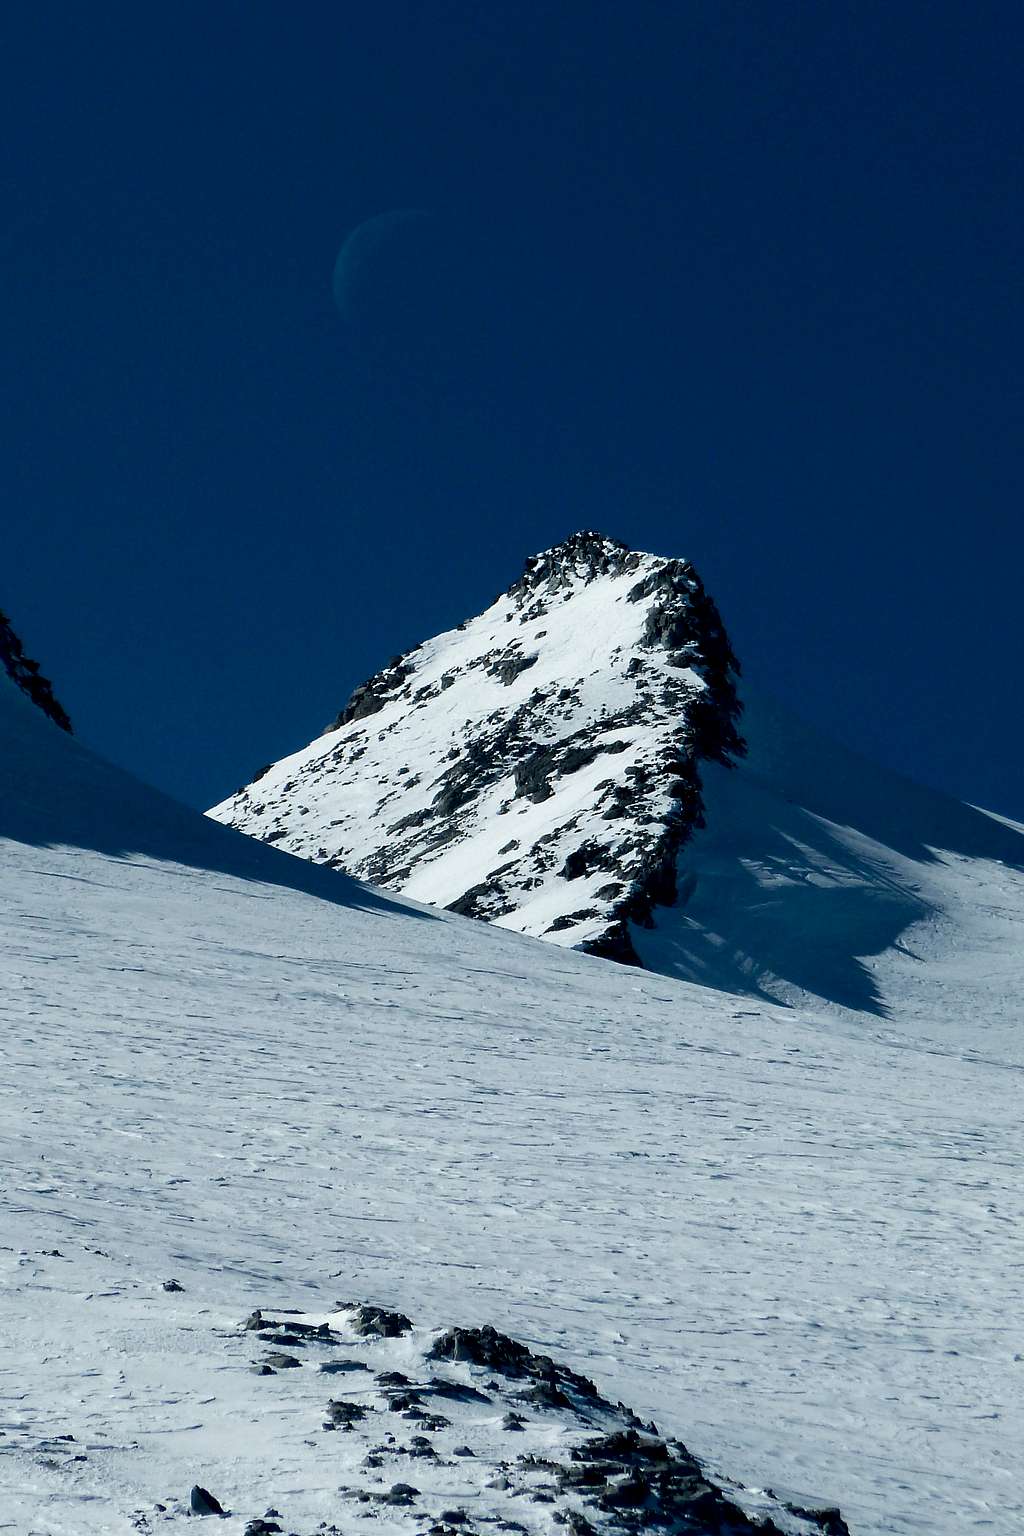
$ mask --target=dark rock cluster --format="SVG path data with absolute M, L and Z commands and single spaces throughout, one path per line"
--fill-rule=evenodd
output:
M 742 1508 L 739 1485 L 732 1494 L 708 1477 L 700 1461 L 679 1440 L 666 1437 L 623 1405 L 606 1399 L 590 1379 L 489 1326 L 451 1328 L 419 1339 L 405 1315 L 380 1307 L 348 1304 L 328 1323 L 273 1320 L 256 1311 L 243 1326 L 250 1336 L 288 1331 L 311 1347 L 325 1342 L 347 1353 L 355 1392 L 329 1397 L 321 1411 L 321 1433 L 342 1434 L 346 1468 L 361 1467 L 361 1479 L 339 1485 L 336 1524 L 321 1523 L 322 1534 L 348 1529 L 344 1509 L 367 1516 L 404 1511 L 424 1536 L 483 1536 L 488 1530 L 540 1536 L 554 1523 L 572 1536 L 638 1536 L 642 1532 L 692 1536 L 797 1536 L 851 1536 L 837 1507 L 788 1504 L 762 1490 Z M 278 1509 L 272 1506 L 247 1526 L 247 1536 L 282 1530 Z M 192 1493 L 193 1514 L 221 1513 L 216 1496 L 197 1486 Z M 389 1363 L 393 1344 L 404 1369 Z M 452 1500 L 453 1477 L 462 1501 Z
M 27 697 L 57 726 L 68 733 L 72 733 L 72 725 L 69 717 L 54 695 L 51 681 L 42 674 L 38 663 L 26 656 L 21 642 L 5 614 L 0 610 L 0 660 L 9 676 Z

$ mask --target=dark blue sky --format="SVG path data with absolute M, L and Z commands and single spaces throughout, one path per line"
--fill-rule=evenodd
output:
M 518 574 L 524 556 L 586 525 L 696 563 L 719 603 L 748 676 L 876 759 L 965 797 L 1024 816 L 1024 734 L 1018 692 L 1024 474 L 1021 161 L 1024 15 L 1015 3 L 605 3 L 8 7 L 0 24 L 4 451 L 0 459 L 1 603 L 53 677 L 84 741 L 186 800 L 207 805 L 322 727 L 355 685 L 396 652 L 477 610 Z M 434 211 L 368 269 L 364 333 L 347 331 L 331 299 L 331 273 L 342 238 L 365 218 L 401 207 Z

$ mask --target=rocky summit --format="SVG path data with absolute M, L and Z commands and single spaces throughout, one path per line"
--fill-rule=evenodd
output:
M 652 909 L 675 901 L 677 852 L 703 820 L 701 763 L 731 764 L 746 750 L 738 732 L 737 663 L 717 609 L 690 563 L 634 551 L 617 540 L 587 530 L 528 560 L 523 574 L 482 614 L 398 657 L 356 690 L 327 731 L 301 751 L 275 764 L 210 812 L 212 817 L 285 849 L 434 905 L 620 961 L 638 963 L 630 924 L 650 925 Z

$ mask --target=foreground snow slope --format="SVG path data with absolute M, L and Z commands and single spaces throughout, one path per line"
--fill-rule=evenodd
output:
M 79 1536 L 135 1530 L 131 1514 L 169 1500 L 199 1481 L 247 1515 L 275 1504 L 290 1531 L 341 1518 L 336 1487 L 347 1478 L 342 1436 L 322 1434 L 314 1377 L 253 1377 L 236 1326 L 253 1307 L 301 1306 L 318 1317 L 348 1296 L 397 1304 L 420 1323 L 492 1323 L 557 1354 L 743 1482 L 838 1501 L 857 1536 L 1010 1531 L 1024 1512 L 1024 1341 L 1020 1325 L 1021 1069 L 1009 1060 L 721 994 L 384 898 L 189 814 L 97 761 L 39 715 L 0 678 L 0 979 L 5 1067 L 0 1092 L 3 1215 L 0 1219 L 0 1530 Z M 528 1504 L 519 1518 L 546 1532 L 544 1506 Z M 241 1536 L 240 1516 L 217 1528 Z

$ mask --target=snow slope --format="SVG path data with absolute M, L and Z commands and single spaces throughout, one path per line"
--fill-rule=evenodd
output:
M 707 823 L 680 853 L 680 904 L 656 910 L 653 931 L 634 930 L 634 943 L 645 966 L 743 996 L 826 1009 L 850 1022 L 881 1017 L 893 1034 L 906 1031 L 954 1049 L 1024 1062 L 1024 828 L 902 779 L 821 736 L 775 704 L 748 692 L 743 723 L 750 754 L 733 774 L 711 764 L 703 771 Z
M 350 1393 L 322 1383 L 309 1349 L 297 1369 L 257 1377 L 241 1323 L 254 1306 L 347 1323 L 339 1297 L 398 1305 L 422 1327 L 492 1323 L 566 1361 L 744 1485 L 743 1500 L 765 1507 L 757 1488 L 841 1504 L 855 1536 L 1011 1532 L 1024 1514 L 1024 1346 L 1019 1318 L 1022 1136 L 1020 1067 L 953 1047 L 665 979 L 374 893 L 184 811 L 83 751 L 0 677 L 0 981 L 4 1050 L 0 1095 L 0 1528 L 24 1536 L 110 1536 L 175 1526 L 193 1482 L 209 1487 L 235 1514 L 218 1529 L 241 1536 L 246 1517 L 279 1508 L 284 1529 L 307 1535 L 322 1520 L 357 1529 L 340 1483 L 389 1488 L 395 1471 L 356 1467 L 347 1437 L 320 1428 L 327 1401 Z M 499 1493 L 450 1470 L 436 1495 L 485 1513 Z M 528 1408 L 530 1442 L 564 1456 L 572 1433 Z M 554 1536 L 551 1506 L 521 1498 L 516 1517 L 532 1535 Z M 380 1508 L 386 1529 L 418 1529 L 415 1509 Z M 443 1508 L 415 1474 L 427 1512 Z

